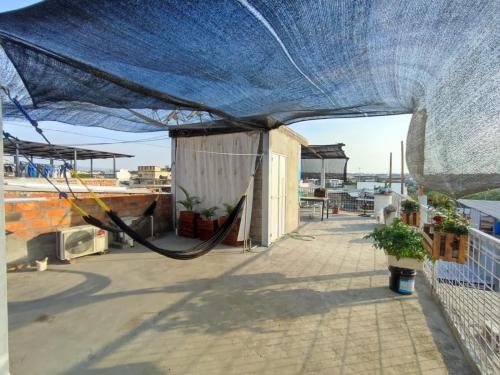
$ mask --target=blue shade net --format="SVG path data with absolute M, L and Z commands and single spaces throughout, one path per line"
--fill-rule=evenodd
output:
M 438 190 L 460 194 L 500 186 L 500 124 L 499 35 L 500 1 L 460 1 L 428 0 L 404 1 L 336 1 L 332 0 L 246 1 L 175 1 L 159 0 L 137 1 L 88 0 L 84 1 L 50 0 L 18 11 L 0 14 L 0 41 L 3 48 L 2 80 L 38 120 L 56 120 L 68 123 L 137 132 L 164 130 L 166 125 L 197 123 L 237 130 L 268 129 L 308 119 L 388 115 L 413 113 L 407 141 L 407 159 L 411 174 L 421 183 Z M 5 116 L 12 119 L 20 115 L 5 101 Z

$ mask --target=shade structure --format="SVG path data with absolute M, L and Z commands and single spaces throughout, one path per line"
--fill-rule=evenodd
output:
M 349 159 L 342 148 L 346 144 L 340 143 L 339 144 L 323 145 L 302 145 L 301 152 L 301 179 L 322 179 L 323 173 L 326 180 L 333 179 L 340 179 L 347 182 L 347 163 Z
M 128 158 L 135 157 L 132 155 L 87 149 L 77 147 L 73 147 L 36 142 L 19 140 L 10 141 L 4 138 L 3 141 L 3 149 L 5 155 L 16 155 L 19 153 L 32 157 L 46 159 L 61 157 L 67 160 L 73 160 L 76 154 L 78 160 L 101 159 Z
M 169 1 L 163 0 L 135 1 L 89 0 L 77 2 L 66 0 L 50 0 L 21 10 L 0 15 L 0 41 L 4 50 L 2 80 L 37 119 L 139 132 L 164 129 L 166 124 L 205 122 L 241 129 L 266 129 L 314 118 L 370 116 L 413 113 L 407 144 L 407 156 L 410 172 L 419 182 L 439 190 L 461 194 L 500 185 L 500 142 L 499 27 L 500 1 L 480 1 L 422 0 L 407 2 L 383 0 L 358 2 L 327 0 L 266 1 L 262 0 Z M 17 112 L 6 102 L 6 117 L 18 117 Z

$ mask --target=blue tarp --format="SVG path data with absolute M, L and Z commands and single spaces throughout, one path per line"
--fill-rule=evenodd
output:
M 57 120 L 69 123 L 138 132 L 164 129 L 164 125 L 180 122 L 219 121 L 231 128 L 270 128 L 306 119 L 384 115 L 413 113 L 407 152 L 410 171 L 420 182 L 439 189 L 457 192 L 474 191 L 500 184 L 500 137 L 499 32 L 500 2 L 496 0 L 475 2 L 442 0 L 393 1 L 386 0 L 368 1 L 301 0 L 277 1 L 251 0 L 175 1 L 50 0 L 18 11 L 0 14 L 0 42 L 5 52 L 2 79 L 39 120 Z M 168 116 L 173 109 L 196 110 L 196 116 Z M 10 118 L 19 116 L 6 102 L 5 115 Z

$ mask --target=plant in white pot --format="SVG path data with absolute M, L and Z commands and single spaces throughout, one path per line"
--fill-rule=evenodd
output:
M 375 248 L 384 250 L 388 257 L 388 262 L 390 266 L 406 269 L 423 270 L 423 261 L 429 257 L 427 252 L 422 244 L 422 234 L 410 226 L 403 223 L 400 219 L 396 218 L 391 224 L 375 228 L 371 233 L 364 237 L 366 239 L 373 239 Z
M 389 267 L 391 274 L 389 281 L 389 288 L 394 291 L 401 294 L 412 294 L 414 289 L 416 270 L 423 270 L 423 261 L 429 257 L 422 243 L 422 234 L 412 227 L 403 223 L 400 219 L 394 219 L 391 225 L 387 225 L 376 228 L 371 233 L 364 237 L 366 239 L 373 239 L 375 248 L 382 249 L 387 254 Z

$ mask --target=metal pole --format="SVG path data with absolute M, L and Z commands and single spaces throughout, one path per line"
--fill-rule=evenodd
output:
M 77 169 L 77 149 L 74 149 L 73 151 L 73 155 L 74 163 L 73 168 L 76 173 Z
M 4 192 L 4 177 L 2 172 L 0 175 L 0 252 L 0 374 L 9 374 L 9 363 L 8 340 L 8 324 L 7 301 L 6 253 L 5 232 Z M 3 131 L 2 99 L 0 95 L 0 130 Z M 0 161 L 3 166 L 3 141 L 0 144 Z
M 176 202 L 175 204 L 177 198 L 176 193 L 176 147 L 177 141 L 176 143 L 177 138 L 171 138 L 171 187 L 170 191 L 172 195 L 172 225 L 174 229 L 177 229 L 177 215 Z
M 16 142 L 16 146 L 15 163 L 15 175 L 16 177 L 20 177 L 21 173 L 20 172 L 20 163 L 19 146 Z
M 349 158 L 347 158 L 344 166 L 343 177 L 344 184 L 348 183 L 347 182 L 347 164 L 349 160 Z
M 404 193 L 404 175 L 405 171 L 404 166 L 404 143 L 405 142 L 401 141 L 401 179 L 401 195 L 405 194 Z
M 321 187 L 324 188 L 326 187 L 326 183 L 325 178 L 326 177 L 325 170 L 325 159 L 322 158 L 321 161 Z
M 389 187 L 392 187 L 392 152 L 390 152 L 389 175 Z
M 116 178 L 116 159 L 114 154 L 113 157 L 113 178 Z
M 92 179 L 94 177 L 93 170 L 93 158 L 90 158 L 90 175 Z

